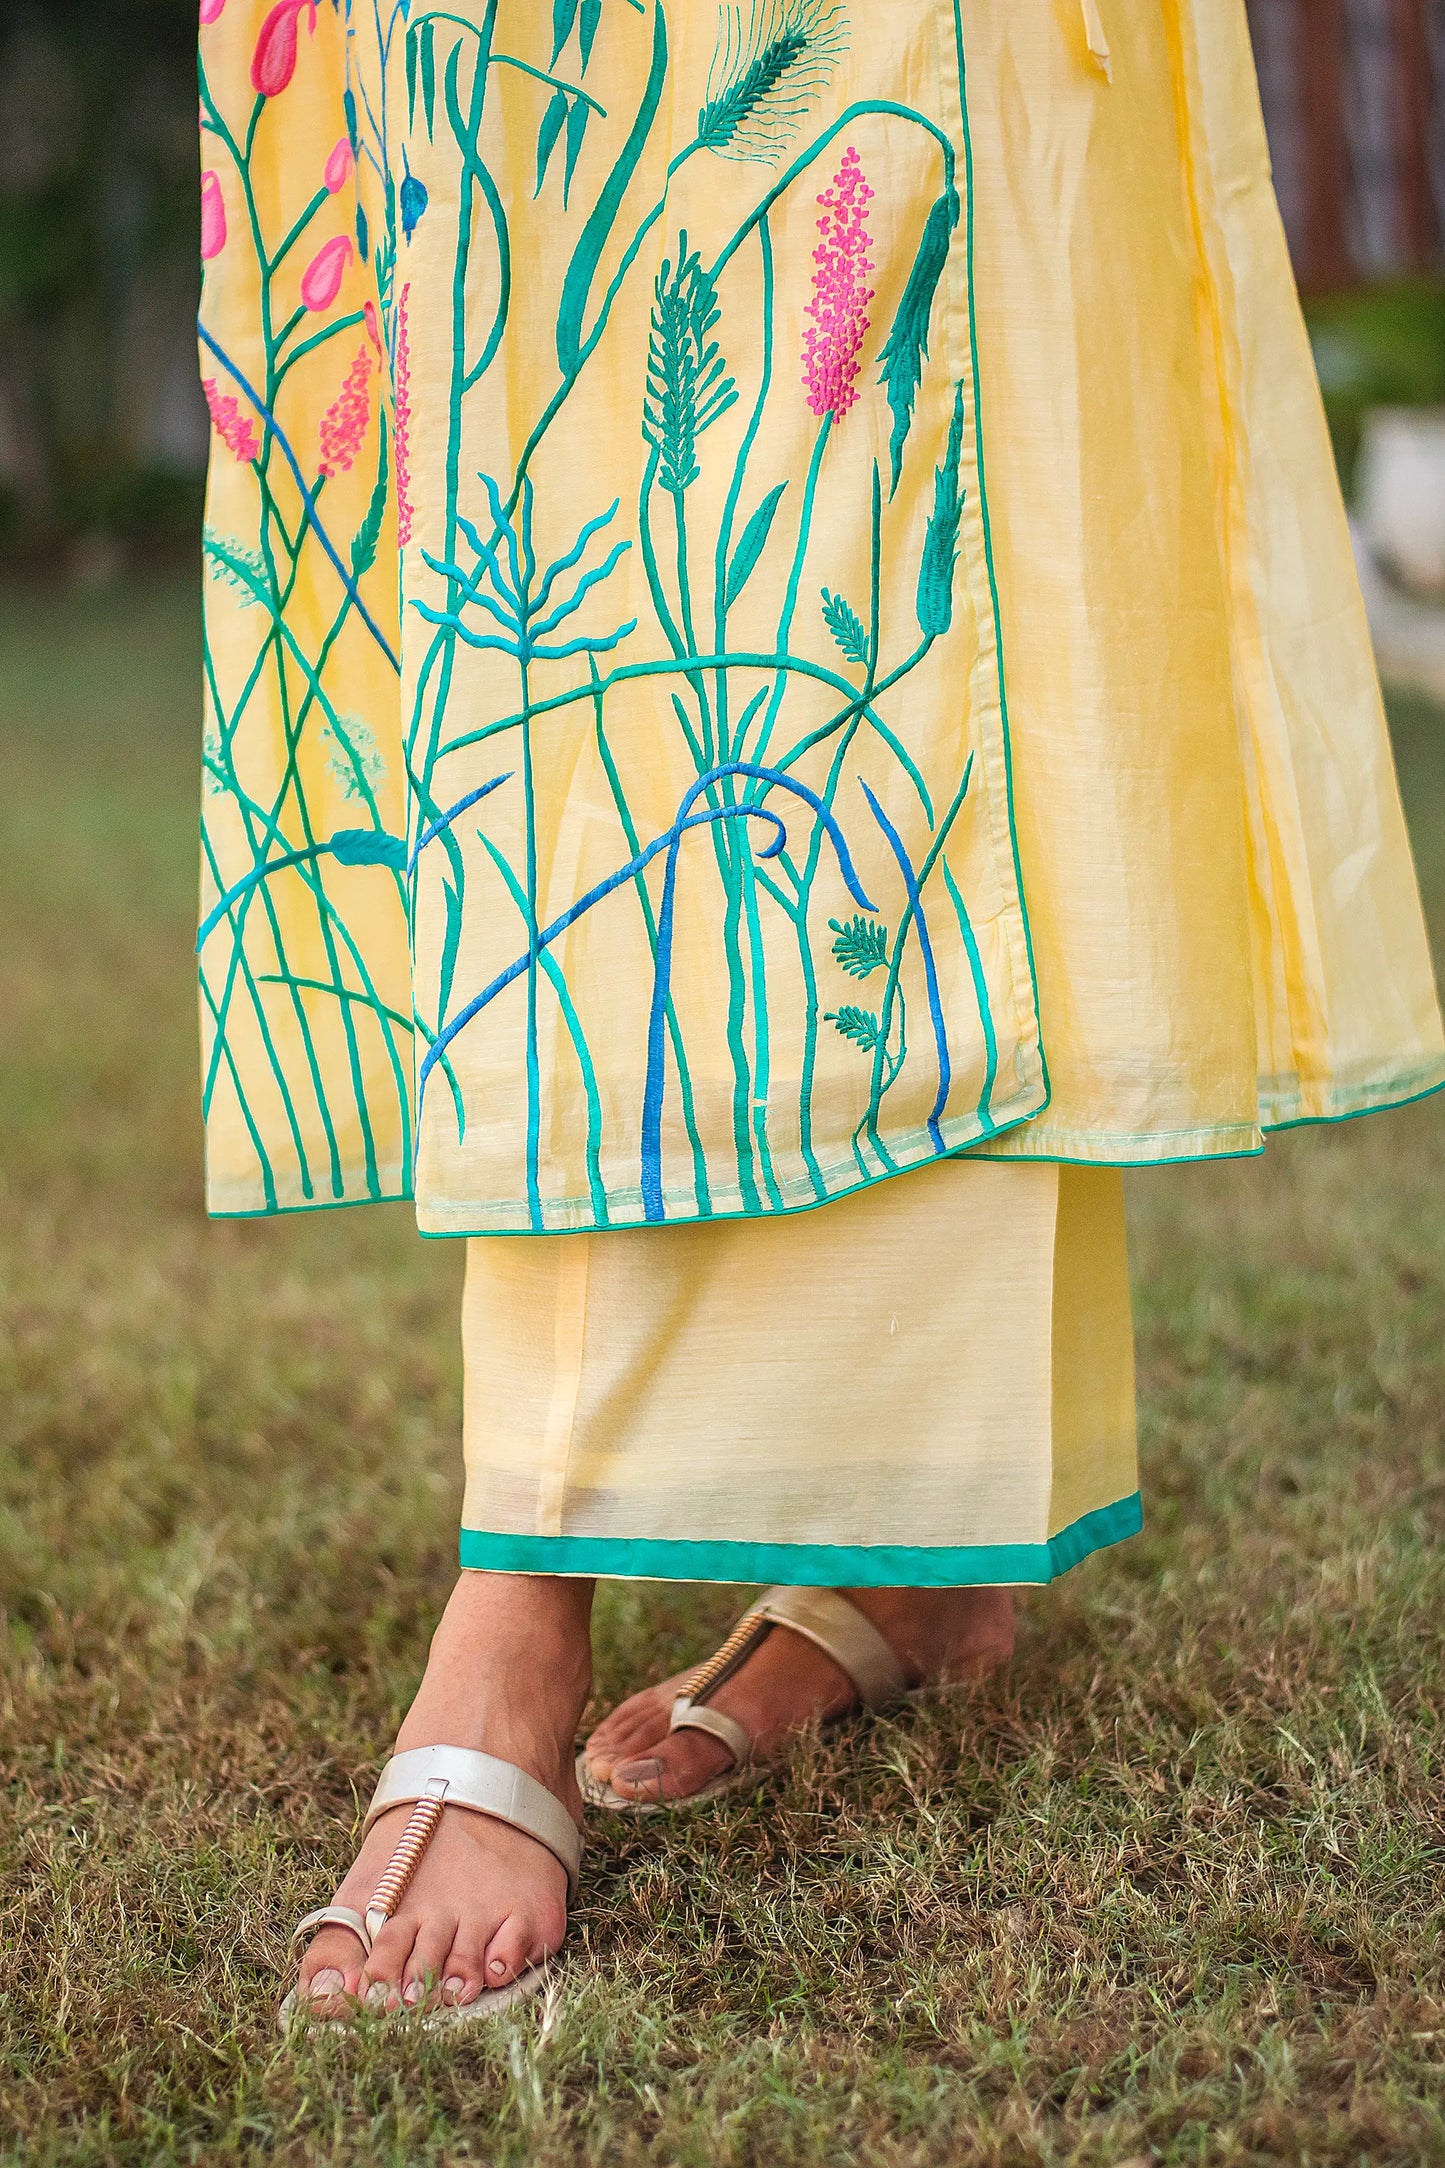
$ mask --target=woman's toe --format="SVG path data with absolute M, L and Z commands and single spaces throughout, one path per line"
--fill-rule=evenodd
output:
M 703 1733 L 685 1731 L 667 1732 L 644 1753 L 630 1759 L 620 1759 L 612 1771 L 611 1782 L 616 1791 L 645 1802 L 689 1797 L 729 1769 L 732 1760 L 724 1744 Z
M 500 1989 L 507 1986 L 528 1969 L 533 1948 L 539 1946 L 540 1939 L 529 1921 L 515 1915 L 503 1922 L 489 1944 L 484 1961 L 484 1978 L 487 1989 Z
M 298 1997 L 325 2007 L 357 1993 L 363 1958 L 359 1942 L 343 1930 L 330 1929 L 317 1937 L 303 1959 L 298 1982 Z
M 631 1697 L 612 1711 L 591 1733 L 585 1743 L 589 1762 L 603 1758 L 614 1759 L 632 1743 L 655 1737 L 666 1728 L 669 1712 L 661 1706 L 653 1691 Z
M 464 1926 L 459 1931 L 445 1960 L 442 1971 L 442 2001 L 444 2005 L 463 2006 L 475 2001 L 488 1985 L 485 1975 L 487 1940 L 485 1930 Z
M 374 1941 L 361 1975 L 361 1995 L 367 2009 L 399 2009 L 402 2005 L 402 1983 L 406 1967 L 415 1945 L 418 1921 L 403 1915 L 388 1920 Z
M 449 1955 L 454 1943 L 458 1924 L 456 1917 L 437 1914 L 425 1920 L 419 1930 L 403 1971 L 402 2000 L 407 2007 L 415 2008 L 427 2000 L 436 2001 Z

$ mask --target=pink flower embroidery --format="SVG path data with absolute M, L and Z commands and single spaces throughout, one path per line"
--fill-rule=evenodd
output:
M 227 241 L 227 222 L 223 196 L 218 172 L 206 169 L 201 178 L 200 215 L 201 257 L 208 262 L 221 253 Z
M 219 392 L 216 380 L 212 378 L 203 381 L 203 389 L 216 433 L 238 461 L 245 463 L 255 460 L 260 449 L 254 421 L 242 411 L 237 397 Z
M 410 287 L 408 283 L 401 289 L 396 314 L 396 337 L 393 375 L 395 468 L 398 514 L 398 545 L 403 547 L 411 540 L 413 515 L 410 488 L 410 445 L 411 429 L 408 306 Z
M 370 420 L 369 381 L 373 365 L 369 347 L 364 343 L 359 349 L 339 396 L 323 417 L 320 432 L 320 474 L 330 476 L 350 470 L 365 438 Z
M 285 90 L 293 76 L 297 60 L 299 18 L 304 9 L 308 15 L 308 33 L 315 34 L 318 0 L 279 0 L 262 23 L 253 57 L 251 71 L 252 87 L 263 97 L 273 97 Z
M 367 334 L 378 355 L 383 352 L 382 340 L 377 305 L 369 298 L 364 304 L 363 312 Z
M 353 159 L 349 139 L 343 136 L 336 144 L 327 159 L 324 170 L 324 185 L 330 194 L 335 195 L 344 187 L 353 169 Z
M 212 23 L 220 18 L 227 0 L 200 0 L 199 19 L 202 26 Z
M 335 301 L 352 254 L 352 243 L 348 235 L 339 235 L 324 244 L 303 273 L 300 286 L 301 298 L 307 309 L 317 312 L 327 309 Z
M 858 150 L 849 147 L 831 188 L 820 195 L 819 244 L 814 253 L 813 299 L 806 312 L 811 321 L 804 343 L 804 378 L 810 407 L 816 415 L 839 421 L 857 401 L 861 354 L 869 323 L 868 309 L 875 293 L 865 282 L 873 268 L 866 208 L 874 193 L 865 179 Z

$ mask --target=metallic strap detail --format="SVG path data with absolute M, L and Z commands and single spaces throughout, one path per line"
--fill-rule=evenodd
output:
M 418 1800 L 387 1866 L 366 1908 L 365 1924 L 373 1940 L 397 1909 L 441 1820 L 447 1787 L 445 1779 L 433 1778 L 428 1786 L 426 1796 Z
M 909 1683 L 905 1670 L 884 1636 L 851 1601 L 837 1592 L 824 1588 L 778 1586 L 771 1589 L 741 1617 L 717 1652 L 692 1672 L 672 1708 L 670 1730 L 695 1729 L 716 1738 L 727 1747 L 738 1767 L 747 1768 L 753 1757 L 754 1740 L 741 1722 L 703 1703 L 738 1670 L 775 1626 L 784 1626 L 818 1646 L 847 1674 L 865 1708 L 877 1710 L 905 1695 Z
M 699 1703 L 736 1671 L 770 1630 L 771 1622 L 765 1619 L 756 1605 L 742 1615 L 718 1650 L 691 1673 L 686 1681 L 682 1698 Z

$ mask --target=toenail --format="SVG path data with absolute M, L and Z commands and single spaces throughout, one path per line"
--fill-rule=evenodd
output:
M 319 1971 L 310 1981 L 308 1991 L 312 1996 L 325 1997 L 341 1992 L 344 1987 L 344 1974 L 333 1968 L 326 1968 Z
M 488 1969 L 493 1975 L 504 1975 L 508 1969 L 504 1962 L 500 1960 L 492 1960 Z
M 424 1982 L 413 1980 L 404 1988 L 404 2000 L 408 2006 L 414 2006 L 423 1998 L 425 1991 Z
M 389 1991 L 386 1983 L 377 1980 L 369 1986 L 365 1998 L 365 2007 L 372 2010 L 384 2009 Z
M 443 1983 L 443 1995 L 452 2001 L 459 2001 L 465 1993 L 466 1982 L 461 1976 L 450 1976 Z

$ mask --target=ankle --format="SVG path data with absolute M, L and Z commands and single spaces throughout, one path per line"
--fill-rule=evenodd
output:
M 571 1743 L 591 1689 L 590 1611 L 593 1583 L 556 1577 L 497 1575 L 463 1572 L 434 1634 L 425 1677 L 397 1737 L 397 1751 L 439 1742 L 548 1763 Z M 443 1741 L 438 1724 L 451 1734 Z
M 968 1676 L 1006 1660 L 1013 1652 L 1015 1623 L 1014 1592 L 1004 1585 L 946 1589 L 868 1588 L 845 1592 L 887 1639 L 915 1684 Z

